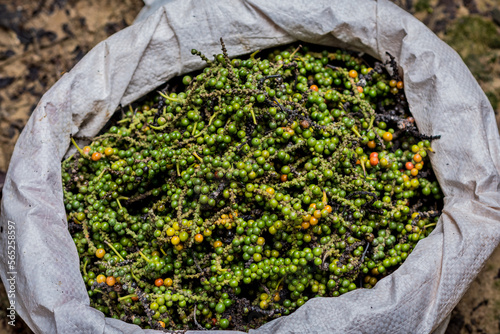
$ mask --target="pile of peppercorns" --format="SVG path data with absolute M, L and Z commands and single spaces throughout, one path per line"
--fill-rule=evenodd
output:
M 422 238 L 426 237 L 437 223 L 442 194 L 430 166 L 431 141 L 437 138 L 419 134 L 409 111 L 395 62 L 391 60 L 392 77 L 383 70 L 383 64 L 363 59 L 351 52 L 298 46 L 268 52 L 264 58 L 230 59 L 222 42 L 222 53 L 210 60 L 197 51 L 192 52 L 206 61 L 207 67 L 194 77 L 184 76 L 173 89 L 161 91 L 144 102 L 133 104 L 121 119 L 82 149 L 73 141 L 79 152 L 62 163 L 65 205 L 70 229 L 81 260 L 81 270 L 93 306 L 108 316 L 149 328 L 172 330 L 226 328 L 248 330 L 280 316 L 289 314 L 313 297 L 335 297 L 358 288 L 371 288 L 381 279 L 398 268 Z

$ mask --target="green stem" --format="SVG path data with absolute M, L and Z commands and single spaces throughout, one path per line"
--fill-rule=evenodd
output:
M 256 55 L 261 51 L 259 50 L 258 50 L 254 52 L 250 55 L 250 59 L 252 59 L 253 60 Z
M 183 100 L 175 98 L 170 97 L 163 93 L 159 91 L 158 92 L 160 95 L 161 96 L 170 101 L 175 102 L 183 103 Z
M 156 127 L 158 126 L 149 125 L 149 127 L 155 130 L 162 130 L 166 128 L 169 124 L 168 122 L 163 125 L 161 126 Z
M 137 281 L 135 282 L 139 282 L 139 280 L 134 274 L 133 270 L 131 268 L 131 273 L 132 277 Z
M 198 159 L 199 159 L 202 164 L 203 162 L 202 158 L 198 155 L 197 154 L 196 152 L 191 153 Z
M 103 170 L 99 175 L 95 181 L 96 182 L 98 182 L 103 175 L 107 169 L 105 167 Z
M 354 125 L 351 129 L 358 137 L 362 137 L 361 136 L 357 130 L 356 129 Z
M 369 131 L 373 126 L 373 125 L 375 118 L 373 115 L 370 120 L 369 126 L 368 129 Z
M 213 114 L 211 118 L 210 118 L 208 126 L 210 126 L 213 120 L 218 114 L 220 112 L 216 112 L 215 114 L 214 112 L 214 116 Z
M 423 228 L 425 229 L 429 227 L 435 226 L 438 224 L 436 223 L 430 223 L 432 224 L 425 225 Z
M 364 176 L 366 179 L 366 169 L 364 160 L 360 160 L 360 163 L 363 170 Z
M 71 140 L 73 144 L 82 156 L 86 157 L 87 156 L 83 151 L 83 150 L 79 148 L 79 147 L 75 141 L 73 137 L 71 137 Z
M 119 301 L 129 298 L 133 297 L 137 297 L 137 295 L 135 294 L 131 294 L 121 297 L 118 298 Z
M 151 263 L 151 260 L 146 257 L 142 252 L 140 249 L 139 252 L 140 256 L 144 259 L 149 263 Z
M 109 242 L 105 241 L 104 241 L 116 254 L 122 261 L 126 261 L 124 259 L 119 253 Z
M 198 134 L 193 137 L 196 138 L 200 136 L 205 133 L 205 129 L 207 128 L 204 129 L 198 133 Z
M 180 170 L 179 167 L 180 169 L 179 163 L 176 163 L 177 176 L 181 176 L 180 171 Z
M 84 276 L 87 276 L 86 268 L 88 261 L 89 260 L 85 261 L 84 265 L 83 266 L 83 270 Z
M 253 108 L 250 108 L 250 113 L 251 113 L 254 124 L 257 125 L 257 123 L 254 112 L 253 113 Z
M 73 158 L 74 154 L 72 155 L 65 160 L 64 160 L 62 164 L 64 164 L 68 162 Z

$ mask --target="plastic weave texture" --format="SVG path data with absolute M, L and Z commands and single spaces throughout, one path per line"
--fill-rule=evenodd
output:
M 63 198 L 60 164 L 70 145 L 70 136 L 89 137 L 95 136 L 118 107 L 134 101 L 173 77 L 203 67 L 202 61 L 189 52 L 195 48 L 208 55 L 220 52 L 219 38 L 223 37 L 231 57 L 299 40 L 324 45 L 343 47 L 364 52 L 384 61 L 388 59 L 386 51 L 395 56 L 404 76 L 405 92 L 421 133 L 443 136 L 433 144 L 432 164 L 445 196 L 445 205 L 437 227 L 429 237 L 421 241 L 403 265 L 394 273 L 383 279 L 372 289 L 359 289 L 336 298 L 313 298 L 291 315 L 275 320 L 250 333 L 430 333 L 441 326 L 500 241 L 500 141 L 492 109 L 486 97 L 458 55 L 415 18 L 388 1 L 318 0 L 313 3 L 303 0 L 278 1 L 264 0 L 171 0 L 151 15 L 100 43 L 54 85 L 42 98 L 17 142 L 4 186 L 0 220 L 0 252 L 7 254 L 7 225 L 9 220 L 16 223 L 16 264 L 17 280 L 15 301 L 18 313 L 36 333 L 153 333 L 137 326 L 109 318 L 89 306 L 89 299 L 80 272 L 77 250 L 68 231 Z M 4 283 L 8 277 L 7 256 L 0 256 L 0 275 Z

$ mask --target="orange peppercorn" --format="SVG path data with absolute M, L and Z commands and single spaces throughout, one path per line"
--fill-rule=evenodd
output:
M 168 287 L 172 286 L 173 282 L 174 281 L 170 278 L 166 278 L 164 281 L 164 285 L 167 287 Z
M 137 301 L 140 299 L 136 296 L 132 296 L 131 299 L 133 301 Z
M 98 275 L 96 279 L 97 283 L 105 283 L 106 281 L 106 276 L 105 276 L 101 274 L 102 275 Z
M 390 141 L 394 138 L 393 137 L 392 133 L 388 132 L 385 132 L 382 137 L 384 141 Z
M 171 239 L 172 246 L 173 244 L 174 246 L 179 244 L 180 242 L 180 238 L 177 236 L 173 236 Z
M 356 78 L 358 75 L 357 71 L 355 70 L 350 70 L 349 72 L 349 76 L 352 78 Z
M 328 213 L 331 213 L 332 211 L 332 207 L 329 205 L 327 205 L 324 207 L 325 211 L 326 209 Z
M 280 179 L 282 182 L 286 182 L 287 180 L 287 175 L 286 174 L 282 174 L 280 178 Z
M 87 154 L 91 151 L 91 147 L 90 146 L 86 146 L 83 148 L 83 152 L 86 154 Z
M 376 145 L 375 141 L 371 140 L 373 141 L 369 141 L 367 144 L 367 145 L 370 149 L 374 149 L 376 146 Z
M 106 279 L 106 284 L 109 286 L 114 286 L 116 282 L 116 279 L 112 276 L 108 276 Z
M 101 158 L 101 153 L 97 152 L 94 152 L 91 157 L 92 160 L 95 161 L 99 161 Z
M 416 168 L 412 168 L 410 172 L 412 176 L 417 176 L 418 174 L 418 170 Z
M 319 210 L 315 210 L 313 214 L 315 218 L 319 218 L 317 219 L 321 218 L 321 211 Z
M 413 163 L 409 162 L 408 161 L 405 165 L 406 169 L 409 170 L 413 169 L 414 167 Z
M 400 82 L 397 82 L 396 87 L 399 89 L 403 89 L 404 85 L 402 81 L 398 81 Z
M 158 322 L 162 328 L 165 328 L 166 326 L 164 322 L 162 321 L 158 321 Z
M 110 147 L 108 147 L 104 150 L 104 154 L 107 156 L 109 156 L 113 154 L 114 153 L 114 149 Z
M 159 278 L 155 280 L 155 286 L 159 287 L 163 285 L 164 283 L 163 279 Z
M 101 258 L 103 258 L 106 253 L 104 249 L 100 248 L 98 249 L 97 249 L 95 253 L 96 257 Z
M 357 89 L 359 93 L 363 93 L 364 90 L 363 87 L 359 86 L 357 86 Z
M 199 233 L 195 235 L 194 239 L 196 243 L 201 243 L 203 240 L 204 239 L 202 234 Z
M 313 217 L 312 216 L 309 222 L 311 226 L 314 226 L 318 224 L 319 220 L 317 218 Z
M 417 153 L 417 155 L 416 153 L 413 157 L 413 160 L 417 163 L 421 162 L 422 160 L 422 159 L 421 155 Z
M 389 85 L 391 88 L 394 87 L 396 87 L 397 83 L 397 81 L 395 80 L 390 80 Z
M 317 209 L 316 208 L 316 203 L 312 203 L 308 206 L 311 208 Z
M 308 222 L 303 222 L 301 225 L 302 229 L 308 229 L 310 227 L 310 223 Z
M 378 156 L 374 156 L 370 158 L 370 163 L 372 166 L 376 166 L 379 162 Z
M 319 92 L 319 89 L 317 85 L 312 85 L 311 84 L 310 89 L 317 92 L 318 90 Z
M 221 241 L 217 240 L 219 241 L 215 241 L 213 245 L 215 249 L 216 248 L 221 247 L 223 245 Z

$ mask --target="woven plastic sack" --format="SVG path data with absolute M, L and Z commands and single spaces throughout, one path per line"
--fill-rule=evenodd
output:
M 4 186 L 0 222 L 0 276 L 7 286 L 10 276 L 15 276 L 15 309 L 36 333 L 154 333 L 108 317 L 89 306 L 89 299 L 79 269 L 78 253 L 68 231 L 63 198 L 60 164 L 70 145 L 70 136 L 91 137 L 97 134 L 119 105 L 126 105 L 173 77 L 203 67 L 201 60 L 189 53 L 193 47 L 208 55 L 220 52 L 219 38 L 223 37 L 231 57 L 299 40 L 363 51 L 379 59 L 387 60 L 386 51 L 394 55 L 403 72 L 406 95 L 420 131 L 430 135 L 442 135 L 441 139 L 433 142 L 432 164 L 445 196 L 443 213 L 434 232 L 419 243 L 403 265 L 393 274 L 383 279 L 372 289 L 359 289 L 337 298 L 313 298 L 291 315 L 270 322 L 252 333 L 427 333 L 445 328 L 447 318 L 500 240 L 500 142 L 492 109 L 486 97 L 458 55 L 416 19 L 388 1 L 330 1 L 208 0 L 171 1 L 143 21 L 117 33 L 98 45 L 44 95 L 17 142 Z M 8 220 L 15 223 L 16 258 L 14 268 L 8 267 Z

